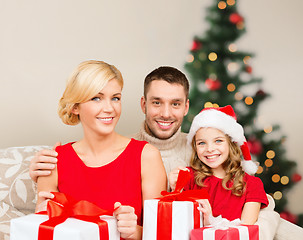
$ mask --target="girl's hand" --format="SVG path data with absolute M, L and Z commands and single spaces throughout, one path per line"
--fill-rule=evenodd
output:
M 142 231 L 141 227 L 137 226 L 137 217 L 135 213 L 134 208 L 130 206 L 125 206 L 118 202 L 114 203 L 114 208 L 118 208 L 114 211 L 114 216 L 116 217 L 117 221 L 117 226 L 119 233 L 120 231 L 121 238 L 128 239 L 141 239 Z
M 176 186 L 176 184 L 178 177 L 180 169 L 181 170 L 188 171 L 190 170 L 185 167 L 183 167 L 179 166 L 179 167 L 173 170 L 169 173 L 169 184 L 172 191 L 174 191 Z
M 43 200 L 36 206 L 35 212 L 38 213 L 36 212 L 46 211 L 47 209 L 47 204 L 49 200 L 54 198 L 54 196 L 51 192 L 41 191 L 38 193 L 38 197 Z
M 210 221 L 209 220 L 211 215 L 212 217 L 212 209 L 210 204 L 208 200 L 209 199 L 198 199 L 200 200 L 195 200 L 201 205 L 198 207 L 198 211 L 199 209 L 203 214 L 203 222 L 204 226 L 210 225 Z

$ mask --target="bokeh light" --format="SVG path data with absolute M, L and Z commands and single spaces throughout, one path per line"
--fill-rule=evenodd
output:
M 275 152 L 273 150 L 269 150 L 269 152 L 268 150 L 266 154 L 267 158 L 269 158 L 271 159 L 275 157 Z
M 215 52 L 211 52 L 208 56 L 209 60 L 212 61 L 216 61 L 217 59 L 217 54 Z

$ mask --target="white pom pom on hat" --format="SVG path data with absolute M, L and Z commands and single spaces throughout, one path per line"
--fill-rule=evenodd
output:
M 187 137 L 187 144 L 191 145 L 192 140 L 196 133 L 200 128 L 206 127 L 210 127 L 215 128 L 220 130 L 229 136 L 230 136 L 232 141 L 237 143 L 237 144 L 241 149 L 243 158 L 242 163 L 242 167 L 245 172 L 251 175 L 256 173 L 257 169 L 258 169 L 258 165 L 251 160 L 251 157 L 247 142 L 245 137 L 243 127 L 237 122 L 236 115 L 233 109 L 230 105 L 224 107 L 212 108 L 214 107 L 208 108 L 204 108 L 199 114 L 194 117 L 190 130 Z

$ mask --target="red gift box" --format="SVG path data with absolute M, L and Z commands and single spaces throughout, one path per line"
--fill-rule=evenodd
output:
M 238 225 L 240 226 L 227 227 L 222 229 L 214 227 L 205 227 L 197 229 L 193 229 L 191 232 L 190 237 L 191 240 L 259 240 L 259 226 L 257 225 Z

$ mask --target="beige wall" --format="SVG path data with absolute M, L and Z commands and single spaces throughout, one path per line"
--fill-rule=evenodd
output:
M 130 134 L 137 131 L 144 117 L 139 108 L 139 102 L 142 92 L 143 79 L 148 72 L 161 65 L 169 65 L 182 69 L 194 34 L 201 34 L 206 27 L 204 20 L 205 8 L 213 1 L 185 0 L 164 0 L 142 1 L 138 0 L 118 1 L 90 0 L 86 1 L 74 0 L 37 1 L 31 0 L 2 0 L 0 10 L 0 59 L 1 79 L 0 98 L 1 120 L 0 129 L 1 135 L 0 148 L 15 146 L 42 144 L 52 145 L 57 141 L 65 142 L 80 139 L 82 130 L 78 127 L 69 127 L 62 124 L 57 116 L 57 102 L 64 89 L 66 77 L 79 62 L 89 59 L 102 59 L 117 66 L 123 73 L 125 80 L 125 86 L 123 94 L 123 114 L 117 129 L 121 134 Z M 276 123 L 281 125 L 281 132 L 287 136 L 287 155 L 298 163 L 299 171 L 303 175 L 302 125 L 303 119 L 301 93 L 303 85 L 303 50 L 302 17 L 303 1 L 295 0 L 287 2 L 279 0 L 240 1 L 239 6 L 240 13 L 246 18 L 247 32 L 238 43 L 239 49 L 251 51 L 256 54 L 252 64 L 254 74 L 264 79 L 262 88 L 273 96 L 263 104 L 260 113 L 264 124 Z M 303 186 L 303 182 L 292 189 L 289 195 L 289 208 L 296 212 L 303 212 L 303 194 L 298 191 Z

